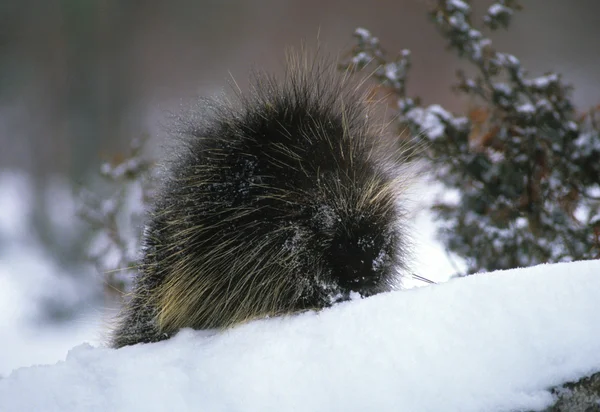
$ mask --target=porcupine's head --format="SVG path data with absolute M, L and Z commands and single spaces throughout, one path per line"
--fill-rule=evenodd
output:
M 147 228 L 142 270 L 135 288 L 147 296 L 153 323 L 161 336 L 168 336 L 184 326 L 199 329 L 230 326 L 253 318 L 291 313 L 305 309 L 322 308 L 350 297 L 353 292 L 365 296 L 392 289 L 406 265 L 407 249 L 402 227 L 405 218 L 397 200 L 407 179 L 395 171 L 402 162 L 402 154 L 382 134 L 382 127 L 371 123 L 364 96 L 331 66 L 292 56 L 283 81 L 263 75 L 257 76 L 250 95 L 239 94 L 237 103 L 210 102 L 208 114 L 182 116 L 178 127 L 185 143 L 158 198 Z

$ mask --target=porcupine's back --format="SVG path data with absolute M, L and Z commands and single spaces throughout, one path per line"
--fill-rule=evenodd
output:
M 395 174 L 395 166 L 402 163 L 402 155 L 381 134 L 382 127 L 372 124 L 362 95 L 331 65 L 292 56 L 283 81 L 259 74 L 249 95 L 238 95 L 236 103 L 205 103 L 206 114 L 186 116 L 181 119 L 182 147 L 149 216 L 144 238 L 143 259 L 130 301 L 126 304 L 112 342 L 114 347 L 166 339 L 185 326 L 197 329 L 226 327 L 252 319 L 326 307 L 336 302 L 348 299 L 353 292 L 366 296 L 392 289 L 405 267 L 406 244 L 402 231 L 403 216 L 397 201 L 406 178 Z

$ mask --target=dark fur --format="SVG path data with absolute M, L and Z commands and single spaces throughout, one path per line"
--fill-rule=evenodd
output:
M 182 117 L 180 124 L 183 147 L 172 167 L 150 215 L 144 237 L 143 258 L 130 300 L 126 305 L 112 340 L 113 347 L 166 339 L 183 327 L 199 329 L 227 327 L 251 319 L 326 307 L 349 298 L 353 291 L 365 297 L 392 289 L 406 266 L 406 245 L 402 230 L 402 211 L 398 207 L 397 197 L 405 179 L 396 175 L 394 165 L 402 161 L 402 155 L 371 125 L 364 99 L 333 67 L 291 59 L 283 82 L 259 74 L 249 95 L 237 97 L 237 103 L 203 103 L 205 113 Z

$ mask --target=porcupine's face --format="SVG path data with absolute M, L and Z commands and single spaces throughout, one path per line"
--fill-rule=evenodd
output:
M 347 198 L 332 204 L 322 204 L 314 207 L 311 222 L 314 242 L 311 244 L 314 254 L 321 256 L 321 268 L 324 279 L 322 283 L 325 294 L 330 293 L 332 301 L 346 300 L 351 292 L 357 292 L 363 297 L 390 290 L 395 278 L 396 260 L 399 244 L 399 234 L 396 226 L 397 212 L 392 206 L 391 194 L 381 194 L 376 198 L 369 199 L 369 194 L 374 192 L 366 189 L 357 193 L 360 187 L 356 187 L 349 192 L 342 190 L 336 196 L 347 196 Z M 387 195 L 391 199 L 384 199 Z
M 379 225 L 375 220 L 363 219 L 358 219 L 354 222 L 349 222 L 347 226 L 338 228 L 332 238 L 330 246 L 326 252 L 326 260 L 331 270 L 330 275 L 343 292 L 358 292 L 362 295 L 367 296 L 385 290 L 393 269 L 394 242 L 393 235 L 388 229 Z

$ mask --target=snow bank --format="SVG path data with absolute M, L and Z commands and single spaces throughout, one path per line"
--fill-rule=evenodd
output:
M 445 284 L 379 295 L 368 299 L 351 301 L 318 313 L 309 312 L 296 316 L 255 321 L 219 334 L 186 330 L 169 341 L 114 350 L 81 345 L 70 351 L 65 361 L 51 366 L 37 366 L 19 369 L 0 381 L 0 411 L 12 411 L 262 411 L 497 411 L 539 409 L 553 401 L 547 388 L 600 370 L 600 333 L 597 316 L 600 311 L 600 260 L 550 265 L 479 275 L 451 281 Z

